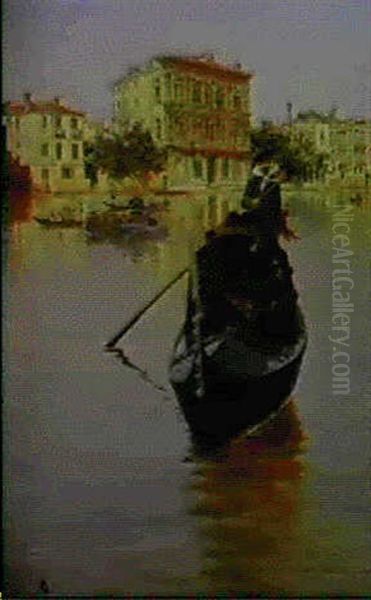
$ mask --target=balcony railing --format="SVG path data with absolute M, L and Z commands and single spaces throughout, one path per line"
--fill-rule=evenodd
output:
M 55 132 L 55 137 L 59 139 L 64 139 L 66 138 L 66 134 L 65 130 L 58 128 Z

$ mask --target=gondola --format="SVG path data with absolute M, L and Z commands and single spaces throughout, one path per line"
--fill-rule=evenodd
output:
M 198 251 L 189 284 L 186 319 L 174 346 L 169 369 L 169 378 L 191 432 L 193 440 L 198 446 L 218 447 L 243 431 L 250 433 L 278 412 L 286 403 L 295 386 L 307 343 L 307 336 L 304 318 L 292 280 L 292 272 L 285 251 L 271 240 L 267 243 L 257 230 L 239 230 L 235 228 L 216 236 Z
M 127 222 L 120 225 L 121 232 L 125 234 L 134 235 L 143 234 L 141 235 L 156 237 L 165 237 L 167 233 L 167 228 L 163 225 L 158 223 L 155 219 L 151 218 L 147 218 L 147 219 L 140 221 Z
M 63 228 L 80 226 L 82 221 L 78 219 L 58 217 L 43 217 L 35 216 L 34 219 L 36 222 L 44 226 L 52 228 Z

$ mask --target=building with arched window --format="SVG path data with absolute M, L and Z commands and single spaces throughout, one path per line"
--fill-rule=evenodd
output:
M 117 132 L 125 131 L 130 124 L 137 122 L 150 131 L 156 143 L 168 150 L 168 160 L 164 180 L 170 189 L 180 189 L 211 186 L 243 187 L 250 168 L 250 144 L 251 114 L 250 93 L 252 74 L 241 69 L 240 65 L 229 66 L 218 62 L 210 55 L 197 56 L 158 56 L 141 69 L 135 69 L 115 84 L 114 91 L 114 126 Z

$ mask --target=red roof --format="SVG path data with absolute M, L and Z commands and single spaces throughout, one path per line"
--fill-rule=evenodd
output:
M 199 57 L 161 57 L 160 60 L 164 65 L 169 65 L 174 67 L 178 70 L 184 72 L 193 72 L 193 73 L 236 83 L 247 83 L 253 76 L 253 74 L 243 71 L 236 67 L 233 67 L 219 63 L 211 59 L 207 59 Z
M 58 114 L 62 115 L 65 114 L 73 116 L 85 116 L 85 113 L 70 108 L 60 103 L 53 101 L 39 101 L 35 102 L 31 100 L 30 102 L 21 102 L 17 101 L 8 103 L 7 111 L 13 116 L 23 116 L 30 113 L 51 114 Z

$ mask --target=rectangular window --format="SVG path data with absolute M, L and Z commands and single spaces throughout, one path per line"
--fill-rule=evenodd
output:
M 79 145 L 77 144 L 72 144 L 72 159 L 78 159 L 79 157 Z
M 241 97 L 239 93 L 235 93 L 233 100 L 233 105 L 235 109 L 241 108 Z
M 165 76 L 165 85 L 166 93 L 168 97 L 168 99 L 171 99 L 171 91 L 172 83 L 171 74 L 167 73 Z
M 193 88 L 193 92 L 192 99 L 194 103 L 201 103 L 201 83 L 199 82 L 195 82 Z
M 161 140 L 162 136 L 162 124 L 160 118 L 156 119 L 156 136 L 158 140 Z
M 179 80 L 175 82 L 174 87 L 174 97 L 176 101 L 182 101 L 183 97 L 183 85 L 181 81 Z
M 74 172 L 73 174 L 73 169 L 72 169 L 68 167 L 62 167 L 62 178 L 67 179 L 72 179 Z
M 45 143 L 41 145 L 41 155 L 45 157 L 49 155 L 49 144 Z
M 235 160 L 233 163 L 233 173 L 234 179 L 238 180 L 241 178 L 242 174 L 242 166 L 240 162 L 241 161 Z
M 194 177 L 197 178 L 202 178 L 202 162 L 200 158 L 195 157 L 193 160 L 193 169 Z
M 155 84 L 155 97 L 157 102 L 160 102 L 161 100 L 161 87 L 160 80 L 158 79 L 156 79 Z
M 223 161 L 223 177 L 228 179 L 230 171 L 229 168 L 229 159 L 227 158 L 226 157 Z
M 204 91 L 205 93 L 205 103 L 209 105 L 213 104 L 212 103 L 212 89 L 210 85 L 206 84 L 205 87 Z
M 71 129 L 77 129 L 78 127 L 78 119 L 74 117 L 72 117 L 70 121 L 71 127 Z
M 62 118 L 60 116 L 56 116 L 55 119 L 55 124 L 57 128 L 61 127 L 62 123 Z
M 44 129 L 47 128 L 48 123 L 48 119 L 47 116 L 44 115 L 42 118 L 42 126 Z
M 56 146 L 56 157 L 59 161 L 62 157 L 62 145 L 61 143 L 57 143 Z
M 49 179 L 49 170 L 47 169 L 42 169 L 41 176 L 42 176 L 42 180 L 44 181 L 48 181 Z
M 223 90 L 219 85 L 216 89 L 216 104 L 217 108 L 221 108 L 224 107 L 224 102 L 225 98 L 224 97 L 224 92 Z
M 20 125 L 20 120 L 17 116 L 15 119 L 15 125 L 16 129 L 19 129 Z

